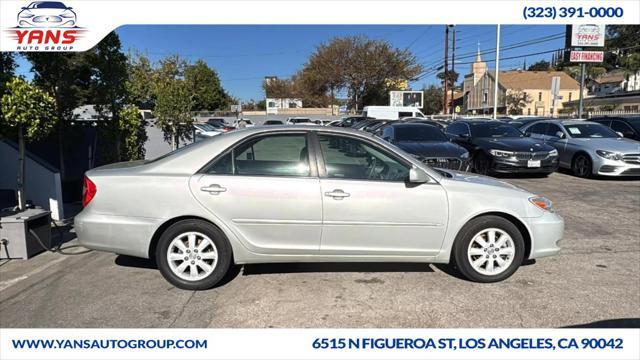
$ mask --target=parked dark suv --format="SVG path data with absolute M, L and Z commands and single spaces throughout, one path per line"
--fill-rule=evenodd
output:
M 527 137 L 515 127 L 500 121 L 482 120 L 461 120 L 453 123 L 447 127 L 446 132 L 454 142 L 466 148 L 471 155 L 471 162 L 472 170 L 481 174 L 506 173 L 525 173 L 550 174 L 558 169 L 558 151 L 553 147 L 539 140 Z
M 635 116 L 606 117 L 598 117 L 590 119 L 590 120 L 607 126 L 624 137 L 638 141 L 640 141 L 640 114 Z

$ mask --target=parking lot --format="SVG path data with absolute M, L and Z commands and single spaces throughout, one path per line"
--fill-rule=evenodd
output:
M 366 327 L 501 327 L 640 326 L 640 180 L 581 179 L 565 173 L 555 173 L 547 178 L 508 178 L 510 182 L 552 199 L 567 223 L 562 254 L 523 266 L 514 276 L 501 283 L 479 284 L 460 279 L 455 270 L 446 266 L 422 264 L 288 264 L 253 265 L 233 268 L 223 285 L 211 290 L 198 292 L 178 290 L 163 279 L 151 261 L 93 251 L 80 255 L 42 254 L 27 261 L 15 260 L 0 262 L 0 327 Z M 82 251 L 74 247 L 66 252 Z

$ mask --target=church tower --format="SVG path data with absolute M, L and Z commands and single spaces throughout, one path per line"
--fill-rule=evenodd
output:
M 481 58 L 480 47 L 478 43 L 478 47 L 477 54 L 475 62 L 471 64 L 471 72 L 473 75 L 473 85 L 476 85 L 480 78 L 485 74 L 487 70 L 487 66 L 486 62 L 483 62 Z

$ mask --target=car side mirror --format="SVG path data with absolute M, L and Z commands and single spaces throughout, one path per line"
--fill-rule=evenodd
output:
M 67 10 L 71 10 L 74 8 L 72 7 L 67 7 Z
M 410 168 L 409 177 L 409 182 L 412 183 L 417 184 L 426 183 L 430 180 L 428 175 L 423 171 L 415 167 Z
M 625 135 L 621 132 L 616 132 L 620 138 L 623 138 L 624 136 Z
M 556 132 L 555 134 L 558 138 L 563 139 L 565 136 L 563 132 L 561 131 Z

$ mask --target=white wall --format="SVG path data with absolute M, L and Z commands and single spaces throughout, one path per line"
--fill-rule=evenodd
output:
M 51 215 L 54 220 L 64 219 L 62 194 L 60 176 L 59 171 L 46 164 L 41 160 L 35 160 L 27 154 L 25 157 L 25 199 L 32 201 L 34 205 L 39 206 L 47 210 L 51 211 Z M 0 188 L 5 189 L 17 189 L 17 179 L 18 153 L 16 148 L 3 141 L 0 140 Z

